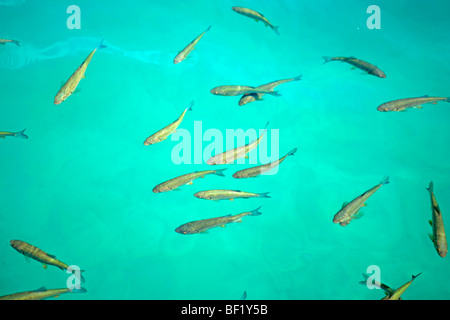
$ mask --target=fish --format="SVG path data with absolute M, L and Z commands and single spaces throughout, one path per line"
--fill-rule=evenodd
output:
M 20 42 L 16 40 L 4 39 L 0 39 L 0 45 L 5 45 L 7 43 L 13 43 L 17 45 L 18 46 L 20 46 Z
M 431 225 L 433 232 L 432 234 L 429 234 L 429 236 L 434 245 L 437 252 L 440 257 L 446 257 L 448 250 L 446 237 L 442 215 L 438 204 L 435 197 L 433 190 L 433 182 L 431 181 L 428 188 L 425 188 L 429 191 L 431 200 L 432 210 L 432 220 L 429 220 L 429 224 Z
M 65 271 L 69 268 L 69 265 L 59 260 L 53 255 L 51 255 L 36 247 L 30 244 L 20 240 L 11 240 L 10 243 L 11 246 L 20 253 L 27 257 L 29 257 L 37 261 L 42 263 L 45 270 L 49 264 Z M 82 269 L 81 272 L 85 272 Z M 84 282 L 84 279 L 81 280 Z
M 381 182 L 357 197 L 349 203 L 345 203 L 339 211 L 334 215 L 333 222 L 338 223 L 342 226 L 345 226 L 350 223 L 350 221 L 358 217 L 358 213 L 362 206 L 365 206 L 365 203 L 370 196 L 371 196 L 382 186 L 389 183 L 389 177 L 385 177 Z
M 204 32 L 197 37 L 184 48 L 183 50 L 178 53 L 174 59 L 173 63 L 176 64 L 180 63 L 182 61 L 187 58 L 187 57 L 191 52 L 191 51 L 195 49 L 195 47 L 199 41 L 204 35 L 206 32 L 210 30 L 211 26 L 209 26 Z
M 270 94 L 276 96 L 281 96 L 281 94 L 277 91 L 273 91 L 273 89 L 267 89 L 249 86 L 233 85 L 225 85 L 221 86 L 217 86 L 210 90 L 210 94 L 211 93 L 215 95 L 228 96 L 234 96 L 248 94 L 257 93 Z
M 183 185 L 190 184 L 194 183 L 192 181 L 198 178 L 203 178 L 209 174 L 213 174 L 224 177 L 223 171 L 227 169 L 210 170 L 198 171 L 179 176 L 159 184 L 153 188 L 153 193 L 158 193 L 170 191 L 175 189 Z
M 339 61 L 348 63 L 352 65 L 357 68 L 361 69 L 369 74 L 376 76 L 380 78 L 386 78 L 386 74 L 381 70 L 377 67 L 365 61 L 358 59 L 354 57 L 328 57 L 324 56 L 323 59 L 325 60 L 324 64 L 325 63 L 332 61 Z
M 93 56 L 97 50 L 105 47 L 102 40 L 100 44 L 93 50 L 76 70 L 71 76 L 62 86 L 57 93 L 54 99 L 54 104 L 57 105 L 61 104 L 64 101 L 71 95 L 73 94 L 82 78 L 85 78 L 85 73 L 88 66 L 91 61 Z
M 193 195 L 199 199 L 216 200 L 233 200 L 237 198 L 242 198 L 246 199 L 258 197 L 256 198 L 271 198 L 268 194 L 270 192 L 262 193 L 254 193 L 246 192 L 239 190 L 214 189 L 214 190 L 199 191 Z
M 385 291 L 386 295 L 391 295 L 393 294 L 395 290 L 390 287 L 389 286 L 377 281 L 373 281 L 371 284 L 376 287 Z M 364 281 L 360 281 L 359 283 L 367 286 L 367 281 L 369 277 L 368 275 L 363 273 L 364 274 L 362 274 L 365 279 Z M 402 298 L 397 299 L 400 300 L 402 300 Z
M 167 126 L 153 134 L 145 139 L 144 144 L 146 146 L 155 144 L 167 139 L 173 132 L 175 132 L 177 128 L 180 124 L 184 117 L 186 112 L 188 111 L 192 111 L 192 106 L 194 105 L 194 101 L 191 101 L 191 102 L 177 119 L 173 122 Z
M 232 10 L 238 13 L 248 17 L 254 19 L 256 22 L 261 21 L 266 25 L 264 26 L 268 26 L 273 30 L 274 30 L 277 35 L 279 35 L 279 26 L 274 26 L 270 23 L 268 19 L 263 16 L 264 15 L 254 10 L 247 8 L 239 7 L 235 6 L 231 8 L 233 9 Z
M 402 295 L 407 288 L 411 285 L 415 278 L 416 278 L 422 273 L 420 273 L 416 275 L 417 276 L 412 275 L 412 279 L 390 294 L 386 295 L 382 300 L 400 300 L 401 295 Z
M 236 160 L 240 158 L 247 157 L 247 153 L 256 148 L 261 141 L 264 135 L 267 131 L 267 127 L 269 123 L 267 123 L 265 128 L 263 132 L 257 139 L 246 145 L 231 149 L 224 152 L 216 155 L 212 157 L 207 160 L 207 164 L 212 165 L 233 163 Z
M 263 100 L 262 97 L 266 94 L 264 93 L 251 93 L 247 94 L 244 94 L 240 99 L 238 103 L 241 106 L 250 103 L 254 101 L 258 101 Z M 301 80 L 302 75 L 293 78 L 280 80 L 271 82 L 257 87 L 255 88 L 260 89 L 268 89 L 272 90 L 277 86 L 284 83 L 292 81 L 296 81 Z
M 256 209 L 248 212 L 241 213 L 236 215 L 227 215 L 225 216 L 206 219 L 189 222 L 184 224 L 180 226 L 175 229 L 176 232 L 182 234 L 189 234 L 204 233 L 208 230 L 212 228 L 220 226 L 225 227 L 226 224 L 237 222 L 242 222 L 241 218 L 248 216 L 258 216 L 262 214 L 259 210 L 261 207 Z
M 426 94 L 425 96 L 413 98 L 407 98 L 395 100 L 384 103 L 377 107 L 377 110 L 382 112 L 397 111 L 405 111 L 409 108 L 421 108 L 422 104 L 430 103 L 435 104 L 439 101 L 443 101 L 450 102 L 450 97 L 430 97 Z
M 276 167 L 280 164 L 289 156 L 294 155 L 297 150 L 297 148 L 295 148 L 289 152 L 283 157 L 273 162 L 266 164 L 249 168 L 237 171 L 232 176 L 237 179 L 255 177 L 271 170 Z
M 25 129 L 19 132 L 12 132 L 0 131 L 0 138 L 5 138 L 9 136 L 14 137 L 23 138 L 27 139 L 29 138 L 28 136 L 24 134 L 24 131 L 27 129 Z
M 40 300 L 52 297 L 57 297 L 62 294 L 67 293 L 84 293 L 88 291 L 84 288 L 73 288 L 47 289 L 44 286 L 36 290 L 17 293 L 7 295 L 3 296 L 0 296 L 0 300 Z

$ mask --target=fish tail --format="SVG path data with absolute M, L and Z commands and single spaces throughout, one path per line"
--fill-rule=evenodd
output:
M 328 56 L 324 56 L 322 57 L 325 61 L 324 60 L 324 64 L 333 60 L 333 58 Z
M 412 280 L 413 280 L 419 276 L 419 274 L 420 276 L 422 272 L 414 276 L 413 274 L 412 276 Z
M 104 40 L 103 38 L 97 48 L 100 49 L 108 47 L 107 46 L 103 44 Z
M 191 101 L 187 108 L 187 111 L 192 111 L 193 110 L 192 107 L 194 105 L 194 101 Z
M 450 97 L 447 97 L 445 101 L 448 102 L 450 102 Z
M 28 136 L 24 134 L 24 131 L 27 129 L 25 129 L 19 132 L 14 133 L 14 136 L 17 137 L 28 139 Z
M 225 169 L 219 169 L 215 170 L 214 174 L 224 177 L 226 176 L 222 172 L 228 168 L 223 168 Z
M 301 80 L 302 76 L 303 75 L 299 75 L 295 77 L 292 79 L 295 81 Z
M 266 192 L 264 193 L 260 193 L 258 194 L 260 198 L 271 198 L 268 194 L 271 192 Z
M 69 289 L 69 292 L 74 293 L 85 293 L 88 291 L 84 288 L 80 287 L 81 288 L 75 288 Z
M 204 31 L 206 32 L 210 30 L 211 29 L 211 25 Z
M 368 275 L 364 273 L 362 273 L 363 277 L 364 277 L 364 281 L 360 281 L 359 284 L 366 285 L 367 283 Z
M 270 94 L 274 96 L 280 96 L 282 95 L 278 92 L 280 91 L 271 91 L 273 92 L 268 92 L 268 94 Z
M 253 210 L 248 214 L 251 216 L 258 216 L 262 214 L 259 210 L 262 206 L 258 207 L 257 209 Z
M 390 183 L 389 178 L 389 176 L 387 176 L 384 178 L 383 179 L 380 183 L 382 185 L 384 185 Z
M 18 46 L 20 46 L 20 42 L 16 40 L 12 40 L 12 42 Z
M 272 28 L 275 32 L 278 36 L 279 35 L 279 31 L 278 30 L 279 26 L 273 26 Z
M 297 150 L 297 148 L 295 148 L 289 152 L 288 153 L 286 156 L 289 156 L 294 155 Z
M 433 182 L 431 181 L 430 180 L 429 187 L 426 188 L 428 191 L 433 192 Z

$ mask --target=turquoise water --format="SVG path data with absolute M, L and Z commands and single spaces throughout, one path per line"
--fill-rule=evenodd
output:
M 249 299 L 382 299 L 384 292 L 358 284 L 368 267 L 375 264 L 380 270 L 381 282 L 397 289 L 414 275 L 423 272 L 403 295 L 404 299 L 450 299 L 450 258 L 439 258 L 429 238 L 431 213 L 429 193 L 425 189 L 431 180 L 448 230 L 450 222 L 450 159 L 449 103 L 441 102 L 402 112 L 377 112 L 377 105 L 392 100 L 426 95 L 450 97 L 449 80 L 450 25 L 448 1 L 237 1 L 133 1 L 129 2 L 55 1 L 0 1 L 0 38 L 20 40 L 20 47 L 10 43 L 0 47 L 0 70 L 1 104 L 0 131 L 25 131 L 29 140 L 10 137 L 0 140 L 0 295 L 45 288 L 65 288 L 68 274 L 50 265 L 46 271 L 37 261 L 27 261 L 8 244 L 11 239 L 23 240 L 84 271 L 86 293 L 61 295 L 58 299 L 239 299 L 245 289 Z M 278 154 L 282 156 L 297 146 L 296 154 L 285 159 L 276 174 L 241 180 L 232 178 L 234 172 L 251 166 L 247 163 L 223 165 L 225 177 L 210 175 L 176 191 L 157 194 L 151 191 L 156 184 L 186 173 L 212 168 L 205 163 L 175 165 L 171 152 L 178 142 L 168 139 L 153 146 L 143 146 L 145 138 L 175 120 L 192 99 L 195 103 L 193 111 L 187 113 L 179 128 L 194 133 L 194 121 L 201 121 L 202 129 L 262 129 L 269 120 L 268 142 L 279 132 Z M 280 97 L 266 95 L 263 100 L 239 107 L 239 96 L 225 97 L 210 94 L 212 87 L 235 84 L 255 86 L 302 74 L 302 80 L 279 85 Z M 262 215 L 210 230 L 208 234 L 180 235 L 174 229 L 185 222 L 254 210 L 261 205 Z M 362 217 L 343 228 L 331 221 L 341 206 L 380 182 L 388 174 L 391 180 L 368 200 Z M 97 51 L 78 87 L 79 91 L 57 106 L 52 103 L 57 91 L 102 39 L 107 47 Z M 271 198 L 213 202 L 193 197 L 196 191 L 218 188 L 270 193 Z M 323 63 L 322 56 L 353 56 L 379 66 L 388 78 L 378 78 L 340 62 Z M 234 5 L 251 8 L 264 14 L 281 34 L 231 10 Z M 176 54 L 211 24 L 210 28 L 187 59 L 176 66 L 172 61 Z M 74 3 L 81 8 L 81 29 L 68 29 L 66 8 Z M 367 29 L 367 6 L 377 4 L 381 11 L 381 29 Z

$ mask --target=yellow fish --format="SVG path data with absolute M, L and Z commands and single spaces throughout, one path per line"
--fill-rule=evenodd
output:
M 68 288 L 54 289 L 47 289 L 43 287 L 36 290 L 17 293 L 12 294 L 3 296 L 0 296 L 0 300 L 40 300 L 52 297 L 57 297 L 62 294 L 67 293 L 83 293 L 87 290 L 83 288 L 78 289 L 74 288 L 72 289 Z
M 194 103 L 194 101 L 192 101 L 179 117 L 172 123 L 160 130 L 145 139 L 144 144 L 145 145 L 152 145 L 160 142 L 168 138 L 177 128 L 180 124 L 183 119 L 186 112 L 192 110 L 192 107 Z
M 277 35 L 279 35 L 278 26 L 274 26 L 270 23 L 268 19 L 266 18 L 260 13 L 254 10 L 248 8 L 238 7 L 234 6 L 236 7 L 232 7 L 232 10 L 238 13 L 253 19 L 258 22 L 258 21 L 262 21 L 265 25 L 270 27 L 271 28 L 275 31 Z
M 25 129 L 19 132 L 10 132 L 0 131 L 0 138 L 4 138 L 8 136 L 23 138 L 28 139 L 28 136 L 24 134 L 24 131 L 27 129 Z
M 0 45 L 5 45 L 7 43 L 13 43 L 17 45 L 18 46 L 20 46 L 20 42 L 16 40 L 2 39 L 0 39 Z
M 180 52 L 178 53 L 174 59 L 173 63 L 176 64 L 180 63 L 182 61 L 187 58 L 187 57 L 191 52 L 191 51 L 195 49 L 195 47 L 199 41 L 204 35 L 206 32 L 210 30 L 211 26 L 209 26 L 204 32 L 197 37 L 190 43 Z
M 81 80 L 81 79 L 85 78 L 85 73 L 88 66 L 94 54 L 97 50 L 105 47 L 102 40 L 98 47 L 93 50 L 78 68 L 60 89 L 57 93 L 54 100 L 54 105 L 58 105 L 68 98 L 75 90 Z

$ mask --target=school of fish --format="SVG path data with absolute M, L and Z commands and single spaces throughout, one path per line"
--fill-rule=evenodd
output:
M 219 96 L 241 96 L 238 105 L 243 106 L 256 101 L 261 101 L 264 94 L 279 98 L 280 92 L 273 90 L 281 84 L 302 80 L 302 74 L 294 77 L 274 81 L 257 86 L 243 85 L 220 85 L 212 88 L 209 93 Z M 261 216 L 260 208 L 240 213 L 222 215 L 218 214 L 184 223 L 175 228 L 175 232 L 184 235 L 189 235 L 207 232 L 211 229 L 242 221 L 245 216 Z M 385 177 L 377 184 L 349 202 L 345 202 L 332 219 L 333 223 L 346 227 L 352 220 L 362 218 L 361 208 L 366 206 L 366 202 L 379 189 L 390 182 L 389 177 Z M 429 235 L 438 255 L 442 258 L 446 257 L 448 251 L 444 225 L 444 219 L 434 193 L 434 185 L 432 181 L 427 188 L 431 200 L 432 218 L 428 221 L 433 231 Z M 97 51 L 105 47 L 102 40 L 97 47 L 93 49 L 57 92 L 54 98 L 54 104 L 59 105 L 76 92 L 80 81 L 85 78 L 87 68 Z M 269 192 L 253 192 L 220 188 L 224 180 L 216 179 L 219 188 L 194 192 L 193 196 L 198 199 L 211 200 L 259 199 L 270 198 Z M 11 240 L 9 245 L 19 253 L 40 263 L 46 268 L 50 265 L 63 270 L 70 270 L 69 265 L 33 245 L 21 240 Z M 186 185 L 192 185 L 194 180 L 211 175 L 225 177 L 224 171 L 228 168 L 214 169 L 186 173 L 157 184 L 152 191 L 156 194 L 177 190 Z M 450 97 L 428 96 L 403 98 L 383 103 L 376 108 L 381 112 L 403 112 L 411 108 L 421 108 L 423 104 L 435 104 L 441 101 L 450 102 Z M 267 125 L 257 139 L 246 144 L 215 155 L 206 161 L 207 165 L 233 165 L 237 159 L 246 158 L 251 151 L 257 148 L 267 132 Z M 67 293 L 85 293 L 85 288 L 75 289 L 64 288 L 56 289 L 48 289 L 42 287 L 36 290 L 10 294 L 0 297 L 0 300 L 39 300 Z M 232 176 L 236 179 L 253 178 L 271 171 L 297 152 L 296 147 L 282 157 L 272 162 L 236 171 Z M 324 62 L 340 61 L 351 65 L 353 69 L 359 69 L 368 74 L 383 79 L 387 76 L 380 68 L 366 61 L 351 56 L 345 57 L 340 56 L 334 57 L 323 56 Z M 159 130 L 155 130 L 143 141 L 145 146 L 157 144 L 167 139 L 181 124 L 187 112 L 192 110 L 193 100 L 182 112 L 176 120 Z M 262 23 L 279 35 L 279 27 L 274 25 L 262 14 L 252 9 L 234 6 L 232 11 Z M 382 283 L 376 281 L 374 285 L 383 290 L 385 294 L 384 300 L 400 300 L 403 293 L 421 273 L 420 273 L 395 290 Z M 210 25 L 174 57 L 173 64 L 178 64 L 187 59 L 203 37 L 212 29 Z M 15 132 L 0 131 L 0 138 L 13 137 L 29 139 L 24 130 Z M 21 45 L 19 40 L 0 39 L 0 45 Z M 366 279 L 360 283 L 365 284 L 368 279 L 368 275 L 362 274 Z M 246 299 L 247 295 L 245 290 L 241 300 Z

